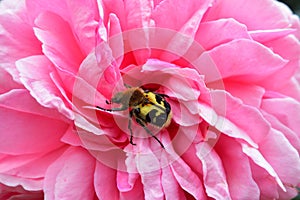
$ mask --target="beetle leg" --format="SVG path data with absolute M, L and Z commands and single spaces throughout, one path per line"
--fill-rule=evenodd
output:
M 133 143 L 133 136 L 132 127 L 131 129 L 132 122 L 133 110 L 131 110 L 129 114 L 128 128 L 130 132 L 130 144 L 135 145 L 137 144 Z
M 161 141 L 148 129 L 146 125 L 141 119 L 137 118 L 136 119 L 137 123 L 141 125 L 149 135 L 150 135 L 160 144 L 162 148 L 165 148 Z
M 115 111 L 123 111 L 129 108 L 126 106 L 124 106 L 117 108 L 108 109 L 97 106 L 95 107 L 99 109 L 100 109 L 100 110 L 112 112 Z

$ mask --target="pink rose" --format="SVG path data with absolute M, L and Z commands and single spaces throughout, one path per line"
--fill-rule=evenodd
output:
M 300 84 L 299 62 L 300 58 L 300 21 L 285 5 L 271 0 L 195 0 L 186 1 L 170 0 L 136 0 L 132 1 L 110 0 L 51 0 L 3 0 L 0 4 L 0 114 L 1 118 L 0 137 L 0 198 L 48 199 L 219 199 L 290 199 L 297 195 L 296 186 L 300 184 Z M 118 103 L 106 104 L 110 99 L 127 90 L 128 85 L 161 94 L 151 101 L 157 108 L 155 115 L 146 126 L 158 138 L 151 137 L 144 129 L 133 117 L 131 128 L 135 145 L 130 144 L 129 109 L 119 112 L 105 111 L 95 107 L 110 109 L 121 107 Z M 166 114 L 166 104 L 157 104 L 162 101 L 170 103 L 172 116 L 170 126 L 153 127 L 154 119 L 159 113 Z

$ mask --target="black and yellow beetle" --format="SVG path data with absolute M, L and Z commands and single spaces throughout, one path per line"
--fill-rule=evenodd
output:
M 125 90 L 117 93 L 112 97 L 111 101 L 106 101 L 107 104 L 111 104 L 113 103 L 122 105 L 119 107 L 108 109 L 97 106 L 98 109 L 111 112 L 114 111 L 120 111 L 129 110 L 129 117 L 128 128 L 130 131 L 130 143 L 133 145 L 137 145 L 133 141 L 132 123 L 132 119 L 135 119 L 136 122 L 145 129 L 146 132 L 159 142 L 159 143 L 163 149 L 165 147 L 160 140 L 151 132 L 147 126 L 148 123 L 153 125 L 159 128 L 164 128 L 169 126 L 172 117 L 171 106 L 166 100 L 167 95 L 153 92 L 143 89 L 139 87 L 129 87 Z

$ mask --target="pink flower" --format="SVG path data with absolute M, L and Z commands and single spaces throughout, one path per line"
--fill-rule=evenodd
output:
M 0 4 L 0 115 L 1 119 L 0 136 L 0 198 L 55 199 L 233 199 L 289 199 L 297 195 L 296 186 L 300 184 L 300 131 L 300 73 L 299 69 L 300 53 L 300 20 L 283 4 L 270 0 L 192 0 L 188 1 L 168 0 L 137 0 L 133 1 L 109 0 L 51 0 L 3 0 Z M 109 109 L 122 106 L 115 103 L 109 105 L 105 102 L 126 89 L 125 85 L 147 89 L 159 94 L 171 106 L 172 116 L 171 124 L 160 129 L 148 123 L 147 127 L 154 133 L 163 146 L 146 132 L 143 127 L 133 120 L 132 125 L 133 141 L 136 145 L 129 144 L 130 138 L 128 110 L 112 112 L 97 109 L 96 106 Z

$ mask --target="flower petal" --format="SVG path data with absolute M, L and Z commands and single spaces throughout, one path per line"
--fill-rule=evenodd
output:
M 296 149 L 293 148 L 289 142 L 281 132 L 271 129 L 270 134 L 260 144 L 260 151 L 266 159 L 272 166 L 277 173 L 281 180 L 288 185 L 296 186 L 300 181 L 300 176 L 299 178 L 300 170 L 300 162 L 299 155 Z
M 288 139 L 291 144 L 299 153 L 300 151 L 300 139 L 298 135 L 295 131 L 293 131 L 288 127 L 286 126 L 281 122 L 274 116 L 270 114 L 264 113 L 264 117 L 271 123 L 273 129 L 275 129 L 279 131 L 283 134 L 284 134 L 285 138 Z
M 251 167 L 253 179 L 254 179 L 260 189 L 260 198 L 265 199 L 279 199 L 278 185 L 276 181 L 265 169 L 258 165 L 250 159 L 249 160 Z
M 183 191 L 173 174 L 170 166 L 168 166 L 161 169 L 162 174 L 161 175 L 161 183 L 165 197 L 166 200 L 181 200 L 185 199 L 185 196 Z
M 11 187 L 15 187 L 20 185 L 26 190 L 31 191 L 35 191 L 42 190 L 43 186 L 43 179 L 32 179 L 20 177 L 18 177 L 6 174 L 0 174 L 0 182 L 6 185 Z
M 17 177 L 16 178 L 16 179 L 20 178 L 37 179 L 35 180 L 42 179 L 45 177 L 45 173 L 49 166 L 64 152 L 66 148 L 62 147 L 63 148 L 58 148 L 54 150 L 51 152 L 46 152 L 27 155 L 18 155 L 14 156 L 10 155 L 4 155 L 1 159 L 0 169 L 0 173 L 9 175 Z
M 205 12 L 208 8 L 212 1 L 210 0 L 205 0 L 201 1 L 193 0 L 188 3 L 182 1 L 170 0 L 164 0 L 158 5 L 157 5 L 153 11 L 152 16 L 156 23 L 156 27 L 166 28 L 179 31 L 184 25 L 197 11 L 202 10 L 202 12 Z M 180 13 L 180 15 L 177 14 Z
M 159 170 L 155 171 L 150 172 L 152 173 L 141 173 L 142 182 L 144 187 L 145 199 L 146 200 L 159 200 L 159 199 L 163 200 L 164 198 L 164 193 L 161 184 L 161 171 Z
M 148 27 L 150 26 L 151 6 L 151 1 L 149 0 L 137 0 L 133 1 L 131 0 L 127 0 L 124 2 L 125 6 L 125 13 L 127 17 L 127 28 L 130 29 L 137 28 Z
M 244 102 L 243 103 L 254 107 L 259 108 L 261 104 L 262 100 L 263 97 L 265 93 L 265 89 L 263 87 L 253 84 L 246 83 L 232 82 L 229 81 L 224 84 L 226 91 L 228 91 L 231 95 L 240 99 Z
M 198 159 L 201 160 L 203 169 L 203 177 L 205 190 L 208 196 L 213 198 L 216 199 L 231 199 L 225 172 L 221 162 L 222 162 L 220 158 L 215 151 L 210 148 L 206 143 L 200 143 L 196 145 Z M 203 155 L 203 151 L 208 152 L 204 154 Z
M 103 22 L 106 24 L 108 24 L 109 19 L 109 15 L 112 14 L 116 15 L 120 22 L 123 31 L 124 29 L 125 31 L 126 27 L 127 19 L 125 13 L 125 8 L 124 1 L 122 0 L 103 0 L 98 4 L 100 4 L 100 8 L 103 9 L 103 15 L 102 13 Z
M 9 1 L 1 2 L 0 7 L 0 29 L 1 27 L 0 36 L 0 46 L 1 68 L 3 68 L 10 73 L 15 81 L 18 81 L 19 76 L 17 71 L 15 68 L 15 63 L 18 59 L 32 55 L 41 54 L 41 44 L 35 36 L 31 26 L 27 19 L 25 6 L 23 1 L 14 1 L 13 3 L 9 3 Z
M 209 50 L 220 45 L 231 41 L 235 39 L 250 39 L 250 36 L 247 31 L 247 27 L 246 26 L 231 18 L 227 19 L 219 19 L 215 21 L 212 21 L 201 23 L 195 37 L 195 40 L 201 44 L 204 48 L 204 49 Z
M 96 165 L 94 177 L 94 185 L 97 196 L 100 199 L 105 199 L 118 200 L 119 198 L 119 191 L 117 187 L 116 177 L 117 173 L 117 171 L 105 165 L 100 162 L 96 162 Z
M 199 114 L 205 121 L 214 126 L 220 131 L 225 134 L 231 137 L 242 139 L 246 141 L 255 147 L 257 147 L 257 143 L 263 140 L 266 135 L 268 134 L 270 127 L 268 123 L 263 117 L 261 113 L 255 108 L 244 104 L 236 98 L 221 90 L 216 90 L 211 92 L 211 96 L 212 100 L 211 107 L 201 102 L 199 107 L 201 112 Z M 254 133 L 252 127 L 248 124 L 256 124 L 256 130 Z
M 26 3 L 28 10 L 30 10 L 29 15 L 32 20 L 36 19 L 42 13 L 47 11 L 54 13 L 59 16 L 68 23 L 74 35 L 76 35 L 79 44 L 82 50 L 87 54 L 94 48 L 95 44 L 94 35 L 95 37 L 95 31 L 97 26 L 97 22 L 99 19 L 99 15 L 97 7 L 97 2 L 94 0 L 82 0 L 74 2 L 75 1 L 66 0 L 62 1 L 56 0 L 51 1 L 51 2 L 43 0 L 27 0 Z M 57 5 L 59 5 L 59 10 L 57 6 Z
M 297 101 L 291 98 L 270 98 L 272 99 L 267 99 L 263 100 L 262 107 L 263 110 L 274 116 L 283 124 L 288 127 L 296 133 L 298 133 L 298 137 L 299 137 L 299 133 L 300 115 L 300 103 Z
M 112 51 L 113 57 L 116 58 L 117 64 L 117 66 L 120 66 L 122 63 L 124 55 L 124 46 L 123 35 L 119 19 L 117 17 L 115 14 L 111 14 L 109 17 L 109 40 L 109 46 L 111 47 Z
M 17 66 L 19 73 L 20 71 L 21 80 L 24 85 L 30 92 L 33 97 L 42 105 L 49 108 L 56 108 L 60 112 L 70 119 L 74 119 L 73 112 L 68 107 L 66 104 L 64 98 L 61 93 L 55 85 L 53 81 L 50 76 L 50 74 L 53 69 L 52 65 L 46 57 L 42 56 L 33 56 L 22 59 L 17 62 Z
M 196 199 L 205 199 L 206 195 L 204 190 L 202 181 L 199 178 L 184 161 L 180 158 L 179 158 L 170 164 L 174 176 L 178 182 L 181 187 Z
M 267 42 L 271 42 L 273 40 L 280 39 L 296 31 L 293 29 L 287 28 L 285 29 L 277 29 L 265 30 L 261 30 L 249 31 L 249 33 L 252 39 L 259 42 L 259 43 L 263 43 L 263 44 Z
M 251 147 L 245 144 L 242 144 L 242 149 L 245 154 L 250 158 L 251 158 L 254 163 L 264 169 L 265 169 L 267 173 L 275 179 L 277 183 L 283 191 L 287 191 L 286 190 L 282 182 L 278 176 L 278 175 L 274 170 L 272 166 L 267 161 L 258 149 Z
M 286 28 L 290 26 L 289 16 L 277 5 L 275 1 L 266 1 L 254 0 L 250 1 L 246 0 L 225 0 L 223 1 L 216 1 L 215 3 L 209 11 L 206 16 L 205 21 L 209 21 L 222 18 L 233 18 L 241 23 L 246 24 L 249 30 L 261 30 L 281 28 Z M 253 15 L 248 13 L 255 13 L 255 20 L 253 20 Z
M 125 199 L 123 200 L 131 199 L 135 199 L 135 198 L 139 199 L 143 199 L 145 198 L 143 186 L 141 182 L 141 180 L 137 173 L 126 172 L 122 171 L 118 171 L 117 174 L 117 186 L 120 192 L 120 199 Z
M 81 63 L 84 58 L 84 54 L 80 48 L 73 34 L 69 24 L 65 21 L 59 16 L 53 13 L 49 12 L 42 13 L 36 18 L 35 23 L 37 27 L 34 30 L 35 34 L 42 43 L 43 52 L 52 63 L 59 69 L 64 69 L 71 73 L 76 73 Z
M 252 175 L 251 168 L 248 157 L 243 153 L 240 145 L 233 139 L 222 135 L 219 139 L 217 143 L 215 148 L 222 161 L 222 162 L 226 176 L 227 182 L 229 187 L 230 195 L 232 199 L 243 199 L 247 200 L 250 196 L 254 199 L 259 199 L 260 193 L 259 189 L 256 183 L 253 179 Z
M 222 77 L 223 80 L 229 79 L 234 80 L 238 82 L 252 82 L 263 81 L 268 82 L 266 78 L 282 68 L 288 62 L 279 56 L 275 54 L 269 49 L 258 43 L 248 40 L 242 39 L 238 39 L 233 41 L 219 46 L 209 51 L 202 54 L 198 59 L 199 60 L 194 61 L 194 65 L 200 73 L 204 74 L 206 82 L 212 82 L 218 80 Z
M 150 149 L 150 148 L 145 146 L 142 150 L 146 153 L 141 153 L 136 155 L 135 158 L 137 169 L 141 177 L 141 181 L 142 181 L 144 187 L 145 199 L 149 200 L 152 199 L 164 199 L 164 194 L 161 185 L 161 176 L 160 163 L 157 157 Z
M 4 69 L 0 68 L 0 94 L 2 94 L 8 92 L 13 89 L 16 88 L 24 88 L 21 85 L 14 81 L 12 76 L 7 72 Z
M 97 5 L 97 1 L 95 0 L 81 0 L 77 1 L 67 0 L 68 9 L 70 16 L 71 20 L 69 22 L 71 25 L 72 30 L 74 35 L 76 35 L 77 41 L 85 55 L 88 55 L 92 50 L 95 46 L 95 32 L 97 25 L 98 27 L 99 15 Z M 54 10 L 54 11 L 58 10 L 56 6 Z M 61 4 L 61 1 L 58 1 L 59 5 Z M 48 0 L 46 4 L 47 6 L 48 4 Z
M 1 111 L 0 113 L 2 121 L 0 140 L 5 142 L 1 143 L 0 148 L 1 153 L 15 154 L 13 155 L 22 154 L 27 154 L 32 153 L 49 151 L 58 147 L 62 145 L 60 139 L 66 130 L 68 124 L 58 119 L 52 119 L 42 115 L 33 113 L 29 111 L 16 110 L 13 108 L 6 107 L 1 105 L 0 109 Z M 33 111 L 37 111 L 42 110 L 39 105 L 36 104 L 32 98 L 33 103 L 28 102 L 28 96 L 23 97 L 27 104 L 34 108 Z M 28 125 L 28 122 L 32 123 L 34 125 Z M 18 101 L 23 100 L 19 98 Z
M 93 199 L 94 195 L 93 180 L 93 175 L 95 167 L 95 162 L 93 158 L 85 151 L 80 148 L 74 148 L 70 147 L 66 152 L 49 167 L 46 173 L 44 187 L 45 198 L 48 199 Z
M 266 82 L 266 87 L 268 88 L 275 89 L 279 89 L 283 87 L 284 85 L 279 83 L 287 82 L 285 81 L 288 80 L 292 78 L 297 70 L 298 64 L 300 57 L 300 50 L 299 46 L 300 44 L 299 39 L 293 36 L 289 35 L 290 36 L 283 37 L 278 39 L 263 43 L 265 45 L 271 49 L 275 53 L 279 55 L 284 59 L 288 61 L 288 63 L 282 68 L 272 75 L 272 81 L 270 82 Z M 284 88 L 280 90 L 284 94 L 290 94 L 289 90 L 285 91 Z M 287 49 L 288 47 L 288 52 L 283 49 Z
M 43 199 L 43 192 L 41 191 L 34 191 L 30 192 L 25 190 L 21 186 L 11 187 L 5 186 L 7 185 L 0 184 L 0 189 L 1 193 L 0 195 L 0 199 Z
M 16 111 L 35 115 L 63 121 L 68 122 L 68 120 L 60 113 L 56 110 L 51 108 L 42 107 L 30 94 L 28 90 L 24 89 L 13 89 L 8 92 L 1 95 L 0 96 L 0 106 L 4 108 Z M 20 103 L 20 99 L 22 99 L 22 103 Z

